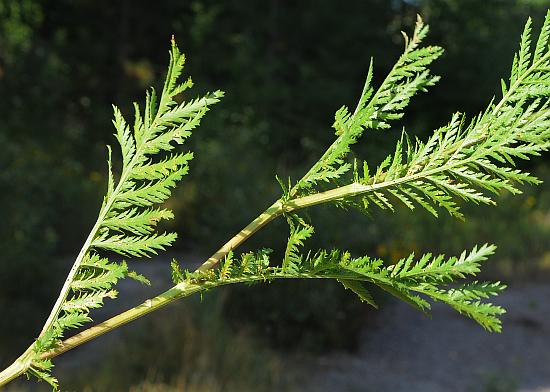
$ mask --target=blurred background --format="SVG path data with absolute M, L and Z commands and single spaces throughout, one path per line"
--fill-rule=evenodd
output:
M 0 266 L 0 364 L 9 364 L 37 334 L 84 239 L 95 220 L 106 185 L 106 144 L 114 144 L 111 103 L 119 105 L 129 116 L 132 101 L 142 102 L 145 87 L 161 85 L 172 33 L 188 58 L 186 69 L 195 81 L 194 95 L 221 88 L 227 95 L 207 116 L 186 147 L 195 152 L 190 173 L 168 203 L 177 215 L 164 229 L 177 231 L 180 238 L 171 253 L 135 267 L 152 277 L 151 289 L 124 282 L 121 295 L 96 317 L 100 320 L 157 293 L 169 285 L 169 261 L 172 256 L 191 266 L 205 258 L 279 196 L 280 190 L 274 176 L 299 178 L 333 140 L 333 113 L 343 104 L 353 106 L 360 94 L 370 57 L 374 57 L 375 82 L 383 78 L 403 49 L 401 30 L 412 31 L 417 12 L 432 26 L 428 42 L 445 47 L 446 55 L 432 68 L 444 78 L 428 93 L 414 99 L 401 123 L 387 133 L 369 133 L 357 147 L 373 166 L 391 152 L 403 126 L 421 139 L 448 120 L 455 110 L 475 116 L 499 90 L 499 79 L 507 76 L 523 25 L 529 15 L 539 28 L 550 0 L 489 0 L 211 1 L 101 2 L 89 0 L 0 0 Z M 546 183 L 538 188 L 528 187 L 520 197 L 500 196 L 498 208 L 467 206 L 465 223 L 442 216 L 438 221 L 423 212 L 374 213 L 371 220 L 352 211 L 323 208 L 310 210 L 317 233 L 311 247 L 337 247 L 394 261 L 410 252 L 436 251 L 454 255 L 478 243 L 493 242 L 500 248 L 486 267 L 483 277 L 505 281 L 511 286 L 500 302 L 509 308 L 502 335 L 490 335 L 444 308 L 436 307 L 431 320 L 378 294 L 383 308 L 374 312 L 336 284 L 281 282 L 261 286 L 228 288 L 183 301 L 60 358 L 56 364 L 65 389 L 79 391 L 255 391 L 290 390 L 333 391 L 550 391 L 550 187 Z M 283 247 L 288 234 L 284 224 L 276 222 L 242 249 Z M 550 180 L 550 155 L 525 165 L 544 180 Z M 46 386 L 23 382 L 11 390 L 47 390 Z

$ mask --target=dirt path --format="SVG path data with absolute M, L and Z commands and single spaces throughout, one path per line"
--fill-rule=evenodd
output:
M 506 392 L 510 391 L 535 392 L 550 392 L 550 285 L 509 288 L 497 301 L 509 311 L 504 320 L 504 328 L 502 334 L 488 334 L 475 324 L 443 306 L 435 306 L 431 320 L 404 304 L 396 303 L 382 309 L 376 328 L 365 332 L 359 351 L 354 355 L 336 353 L 313 360 L 310 381 L 304 391 L 342 391 L 443 392 L 464 391 L 473 392 L 482 391 Z

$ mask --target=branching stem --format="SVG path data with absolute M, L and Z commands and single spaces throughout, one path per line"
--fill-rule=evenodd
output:
M 52 358 L 121 326 L 126 324 L 153 311 L 165 306 L 174 301 L 205 289 L 202 285 L 196 284 L 180 283 L 161 294 L 153 298 L 147 300 L 141 304 L 95 326 L 89 328 L 65 340 L 55 349 L 42 355 L 43 358 Z M 197 271 L 206 271 L 215 267 L 231 250 L 236 248 L 248 239 L 255 233 L 284 212 L 293 210 L 294 208 L 288 208 L 284 209 L 282 202 L 279 200 L 274 203 L 255 219 L 227 242 L 198 268 Z
M 198 292 L 205 291 L 217 287 L 246 282 L 254 282 L 278 279 L 342 279 L 342 274 L 326 274 L 322 276 L 306 273 L 289 275 L 282 273 L 270 273 L 263 275 L 255 275 L 229 279 L 196 283 L 184 282 L 178 284 L 156 297 L 147 300 L 141 304 L 95 326 L 90 328 L 63 341 L 57 348 L 42 355 L 41 359 L 50 359 L 62 354 L 108 332 L 169 304 L 176 300 L 189 296 Z M 356 274 L 350 273 L 346 279 L 353 280 L 365 280 Z
M 0 386 L 4 385 L 24 374 L 28 369 L 31 365 L 32 357 L 32 345 L 15 361 L 8 367 L 1 372 L 0 373 Z
M 238 247 L 255 233 L 280 215 L 297 210 L 346 198 L 357 196 L 421 178 L 450 169 L 455 165 L 449 164 L 426 171 L 422 171 L 393 180 L 369 185 L 354 183 L 329 190 L 319 193 L 298 198 L 284 202 L 278 200 L 226 243 L 196 270 L 204 272 L 215 267 L 230 251 Z M 141 304 L 108 320 L 86 330 L 64 341 L 59 348 L 44 354 L 43 357 L 50 358 L 58 355 L 151 312 L 176 300 L 201 290 L 200 287 L 191 287 L 187 285 L 179 284 L 158 296 L 148 300 Z M 464 164 L 463 160 L 460 165 Z
M 450 147 L 446 152 L 452 155 L 438 166 L 433 168 L 427 158 L 421 156 L 405 174 L 398 178 L 392 177 L 390 169 L 371 180 L 360 180 L 357 175 L 353 183 L 301 197 L 299 191 L 309 186 L 308 179 L 324 167 L 339 163 L 340 154 L 349 152 L 349 145 L 354 143 L 364 127 L 355 133 L 349 134 L 346 140 L 341 133 L 324 154 L 295 186 L 290 189 L 284 199 L 278 200 L 227 242 L 198 268 L 196 272 L 205 272 L 214 268 L 232 251 L 277 217 L 301 209 L 321 204 L 344 200 L 393 187 L 410 182 L 421 180 L 437 184 L 445 173 L 476 162 L 476 155 L 462 157 L 464 149 L 481 143 L 490 136 L 491 121 L 476 123 L 475 133 Z M 177 284 L 165 292 L 107 320 L 83 331 L 61 342 L 48 352 L 36 351 L 37 343 L 33 343 L 15 362 L 0 373 L 0 387 L 28 371 L 32 372 L 37 370 L 36 365 L 39 359 L 50 359 L 171 303 L 178 299 L 215 287 L 235 283 L 258 281 L 280 278 L 329 278 L 342 279 L 342 274 L 333 276 L 298 273 L 290 276 L 284 273 L 284 268 L 280 270 L 268 268 L 269 272 L 212 281 L 202 280 L 186 280 Z M 40 337 L 55 327 L 71 289 L 71 285 L 91 247 L 95 246 L 94 240 L 121 193 L 133 166 L 138 164 L 145 154 L 144 143 L 138 143 L 134 151 L 125 146 L 125 131 L 121 131 L 120 141 L 123 152 L 123 170 L 117 186 L 113 189 L 111 170 L 108 194 L 100 211 L 99 216 L 77 257 L 70 271 L 53 308 L 46 321 L 41 332 Z M 427 30 L 419 19 L 415 33 L 411 40 L 406 37 L 405 52 L 374 94 L 368 103 L 364 101 L 372 74 L 370 72 L 360 100 L 352 116 L 353 120 L 362 108 L 367 110 L 368 117 L 373 121 L 376 117 L 376 103 L 387 93 L 385 87 L 397 83 L 394 75 L 403 75 L 404 70 L 399 67 L 409 64 L 409 74 L 423 68 L 438 56 L 437 52 L 427 55 L 431 49 L 425 48 L 428 52 L 406 57 L 409 52 L 413 52 Z M 513 66 L 510 88 L 503 87 L 504 97 L 495 105 L 490 106 L 492 118 L 506 112 L 507 105 L 518 100 L 516 94 L 528 80 L 529 76 L 547 66 L 550 55 L 550 50 L 532 62 L 527 54 L 530 40 L 530 23 L 522 36 L 522 45 L 519 55 L 519 75 L 515 79 L 518 65 Z M 184 87 L 174 90 L 173 79 L 178 77 L 181 68 L 179 53 L 173 42 L 173 55 L 179 59 L 171 62 L 169 73 L 161 98 L 158 111 L 149 109 L 155 95 L 148 95 L 147 100 L 144 126 L 149 130 L 156 129 L 162 115 L 168 108 L 169 92 L 181 92 Z M 412 94 L 404 86 L 402 96 L 394 101 L 386 101 L 387 118 L 399 118 L 401 114 L 401 105 L 405 105 Z M 486 153 L 496 159 L 509 158 L 505 150 L 494 152 L 489 145 Z M 530 153 L 536 155 L 538 151 L 547 148 L 547 143 L 540 147 L 536 146 L 526 152 L 518 151 L 515 156 L 523 157 Z M 456 193 L 466 194 L 470 199 L 486 201 L 480 195 L 474 194 L 478 199 L 473 198 L 469 190 L 456 186 Z M 489 184 L 484 187 L 493 191 L 496 186 L 485 177 L 479 176 L 472 179 Z M 546 28 L 546 38 L 541 32 L 541 47 L 547 45 L 549 28 Z M 549 110 L 546 104 L 539 108 L 539 116 L 546 116 Z M 427 79 L 426 73 L 419 79 L 429 86 L 435 79 Z M 171 112 L 172 117 L 166 123 L 182 119 Z M 424 86 L 420 83 L 409 88 L 420 89 Z M 173 67 L 177 67 L 176 76 L 172 77 Z M 374 283 L 385 289 L 383 282 Z M 352 273 L 346 280 L 356 279 Z M 420 285 L 415 291 L 423 293 Z M 399 162 L 395 167 L 403 169 Z M 502 179 L 498 186 L 504 187 Z M 138 133 L 135 129 L 135 136 L 138 141 Z M 548 18 L 544 26 L 550 25 Z M 521 179 L 520 175 L 514 172 L 517 178 Z M 468 313 L 468 308 L 463 308 L 464 312 Z M 517 141 L 522 137 L 515 135 Z M 190 123 L 191 128 L 197 124 Z M 333 175 L 341 174 L 333 171 Z M 470 302 L 463 302 L 469 306 Z M 400 296 L 398 291 L 395 295 Z
M 279 199 L 249 224 L 226 243 L 222 247 L 200 266 L 197 270 L 203 272 L 215 267 L 219 262 L 222 259 L 227 255 L 229 251 L 236 248 L 255 233 L 277 217 L 283 213 L 283 204 Z
M 393 184 L 398 180 L 372 185 L 365 185 L 354 183 L 317 194 L 304 197 L 285 202 L 278 200 L 226 243 L 199 267 L 197 271 L 206 271 L 213 268 L 232 250 L 236 248 L 247 240 L 255 233 L 279 216 L 285 213 L 351 196 L 359 195 L 366 192 Z M 190 285 L 186 283 L 180 283 L 161 294 L 144 302 L 97 325 L 89 328 L 63 341 L 59 347 L 42 355 L 43 358 L 51 358 L 65 352 L 160 308 L 165 306 L 174 301 L 204 289 L 201 285 Z

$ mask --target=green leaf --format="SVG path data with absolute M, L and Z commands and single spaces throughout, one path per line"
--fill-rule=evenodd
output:
M 301 256 L 299 254 L 299 249 L 304 245 L 304 241 L 311 237 L 314 231 L 314 227 L 307 225 L 295 225 L 289 218 L 290 234 L 286 248 L 282 265 L 283 271 L 290 270 L 297 271 L 300 267 L 302 260 Z
M 333 127 L 336 131 L 337 138 L 324 154 L 291 190 L 291 196 L 301 195 L 313 192 L 313 188 L 323 182 L 335 182 L 350 170 L 351 164 L 344 161 L 351 151 L 351 146 L 356 143 L 366 129 L 389 129 L 389 122 L 400 119 L 404 114 L 403 110 L 409 103 L 411 98 L 418 93 L 424 91 L 437 82 L 440 78 L 430 74 L 427 67 L 443 53 L 443 49 L 435 46 L 419 47 L 428 32 L 428 28 L 419 17 L 412 38 L 405 36 L 406 47 L 404 52 L 376 92 L 372 86 L 373 72 L 373 61 L 371 60 L 365 84 L 357 106 L 352 114 L 345 105 L 336 112 Z
M 345 288 L 350 290 L 356 294 L 362 302 L 365 302 L 377 309 L 378 309 L 378 306 L 370 293 L 360 282 L 352 280 L 344 279 L 337 279 Z
M 148 257 L 158 253 L 157 251 L 166 249 L 169 246 L 177 239 L 177 233 L 166 233 L 164 234 L 154 234 L 143 236 L 114 235 L 96 240 L 92 243 L 92 247 L 115 252 L 125 256 L 129 256 L 140 257 L 144 256 Z
M 134 102 L 135 117 L 132 128 L 128 123 L 117 106 L 113 106 L 115 135 L 120 147 L 122 159 L 121 171 L 116 182 L 111 159 L 112 150 L 108 147 L 108 180 L 107 189 L 97 223 L 73 266 L 74 275 L 67 281 L 40 337 L 34 345 L 38 357 L 56 346 L 67 330 L 77 328 L 91 321 L 90 311 L 102 306 L 105 298 L 115 298 L 117 293 L 113 288 L 119 280 L 127 277 L 145 284 L 151 284 L 147 278 L 130 270 L 125 262 L 115 263 L 99 255 L 98 251 L 108 251 L 132 257 L 150 256 L 170 246 L 176 239 L 176 233 L 159 234 L 156 230 L 159 220 L 174 218 L 172 211 L 156 206 L 169 198 L 172 190 L 189 170 L 188 164 L 194 155 L 190 152 L 175 152 L 170 155 L 158 157 L 158 153 L 172 150 L 185 141 L 199 124 L 211 105 L 217 103 L 224 94 L 219 91 L 181 103 L 177 96 L 193 85 L 191 79 L 179 82 L 186 59 L 172 41 L 169 68 L 161 95 L 158 98 L 154 89 L 147 90 L 143 110 Z M 51 362 L 35 361 L 28 372 L 53 384 L 55 380 L 49 374 Z

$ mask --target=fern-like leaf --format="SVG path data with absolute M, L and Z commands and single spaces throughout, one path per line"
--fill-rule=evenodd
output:
M 419 92 L 424 91 L 438 81 L 439 77 L 431 75 L 427 67 L 442 54 L 443 49 L 436 46 L 419 47 L 428 32 L 428 28 L 419 17 L 417 21 L 413 36 L 410 38 L 405 35 L 405 50 L 377 91 L 372 87 L 373 69 L 373 63 L 371 59 L 366 81 L 358 104 L 353 114 L 345 105 L 336 112 L 334 126 L 337 138 L 321 158 L 293 188 L 290 192 L 292 196 L 303 195 L 312 192 L 312 187 L 323 182 L 333 182 L 342 176 L 350 170 L 352 164 L 344 161 L 351 149 L 366 129 L 385 129 L 390 127 L 389 122 L 400 119 L 403 115 L 403 110 L 408 104 L 411 98 Z
M 470 121 L 466 121 L 464 114 L 455 113 L 448 124 L 436 130 L 427 141 L 412 140 L 405 134 L 397 144 L 394 152 L 385 159 L 372 174 L 367 163 L 359 164 L 355 163 L 352 175 L 339 180 L 339 184 L 355 184 L 353 195 L 336 200 L 337 205 L 350 205 L 364 212 L 368 212 L 371 206 L 394 210 L 396 201 L 412 210 L 418 205 L 437 217 L 439 207 L 445 210 L 451 215 L 463 219 L 460 209 L 461 202 L 470 202 L 482 204 L 495 204 L 494 196 L 506 191 L 516 194 L 521 193 L 519 186 L 524 183 L 535 184 L 541 183 L 535 176 L 517 167 L 518 162 L 541 154 L 550 148 L 550 50 L 548 44 L 550 33 L 550 13 L 548 13 L 537 42 L 535 53 L 531 54 L 531 20 L 527 22 L 521 38 L 520 49 L 515 58 L 509 83 L 502 81 L 503 95 L 500 101 L 490 103 L 486 110 Z
M 498 332 L 501 328 L 499 317 L 504 313 L 504 309 L 485 300 L 501 292 L 506 287 L 498 282 L 469 283 L 456 287 L 453 283 L 458 279 L 477 275 L 480 265 L 494 252 L 495 246 L 483 245 L 456 257 L 447 258 L 442 255 L 434 256 L 428 254 L 415 261 L 414 255 L 404 258 L 394 265 L 386 265 L 381 259 L 373 259 L 366 256 L 354 258 L 347 252 L 321 250 L 313 254 L 301 255 L 295 247 L 293 268 L 281 266 L 271 266 L 264 252 L 256 255 L 250 253 L 244 254 L 239 258 L 232 254 L 223 260 L 216 272 L 188 272 L 178 273 L 179 278 L 176 283 L 186 282 L 195 285 L 200 285 L 200 289 L 207 290 L 217 286 L 235 283 L 249 283 L 279 279 L 336 279 L 346 288 L 358 295 L 359 299 L 377 308 L 375 300 L 365 286 L 369 284 L 375 285 L 424 312 L 428 312 L 431 306 L 429 301 L 444 302 L 457 311 L 471 318 L 489 331 Z M 303 232 L 303 228 L 294 228 L 293 233 Z M 176 262 L 175 269 L 181 269 Z
M 149 285 L 148 279 L 128 269 L 126 262 L 111 262 L 97 252 L 107 251 L 133 257 L 150 256 L 170 246 L 176 239 L 176 233 L 157 234 L 156 226 L 161 220 L 173 218 L 173 214 L 169 209 L 155 207 L 170 197 L 172 190 L 189 170 L 188 165 L 193 156 L 191 152 L 174 153 L 161 159 L 157 159 L 157 154 L 173 150 L 190 136 L 193 129 L 199 125 L 209 106 L 219 101 L 223 95 L 220 91 L 187 101 L 178 102 L 177 97 L 193 85 L 191 79 L 179 82 L 186 59 L 172 40 L 168 73 L 159 100 L 154 89 L 147 90 L 144 109 L 135 104 L 135 119 L 131 127 L 118 107 L 114 106 L 114 120 L 115 136 L 120 146 L 122 161 L 122 169 L 117 182 L 113 173 L 111 159 L 111 148 L 108 149 L 108 182 L 106 195 L 96 224 L 74 265 L 42 332 L 33 347 L 36 356 L 28 373 L 46 380 L 55 387 L 55 380 L 50 373 L 52 362 L 40 360 L 40 354 L 55 348 L 67 330 L 79 327 L 91 321 L 89 314 L 91 310 L 102 306 L 105 298 L 116 298 L 117 292 L 112 288 L 119 280 L 127 277 Z

